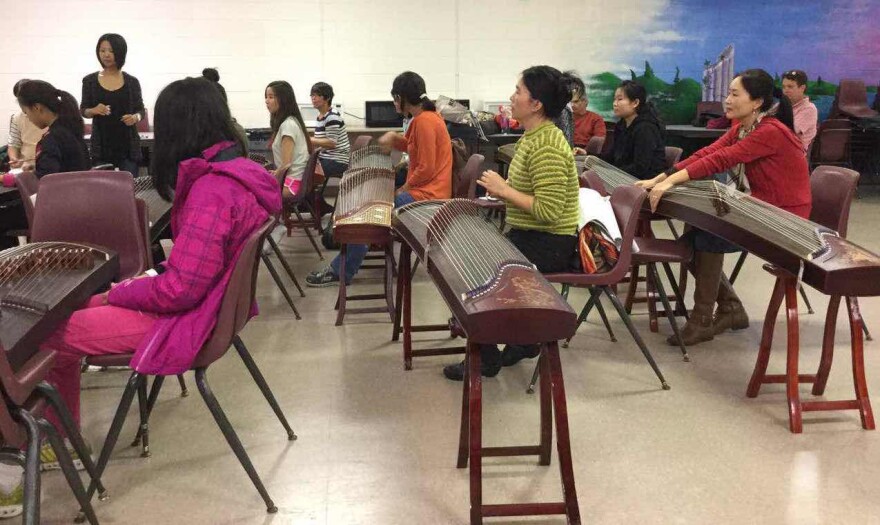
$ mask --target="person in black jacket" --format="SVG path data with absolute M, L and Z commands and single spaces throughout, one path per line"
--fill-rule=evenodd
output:
M 666 169 L 665 150 L 665 128 L 652 103 L 648 102 L 645 88 L 636 82 L 627 80 L 621 83 L 614 93 L 613 112 L 619 119 L 613 130 L 613 139 L 609 148 L 607 140 L 601 157 L 618 168 L 642 180 L 651 179 Z
M 31 122 L 39 128 L 49 128 L 36 147 L 36 157 L 34 165 L 26 165 L 24 169 L 33 169 L 38 177 L 57 172 L 84 171 L 90 168 L 88 150 L 83 138 L 84 124 L 80 115 L 76 99 L 69 93 L 57 89 L 47 82 L 36 80 L 29 80 L 20 87 L 17 99 L 22 110 Z
M 99 39 L 96 48 L 96 54 L 103 71 L 93 73 L 83 78 L 81 107 L 82 117 L 92 118 L 91 153 L 94 164 L 110 163 L 122 171 L 127 171 L 137 176 L 141 153 L 137 124 L 145 117 L 145 111 L 140 84 L 137 78 L 122 71 L 127 53 L 127 45 L 125 40 L 120 34 L 103 34 Z

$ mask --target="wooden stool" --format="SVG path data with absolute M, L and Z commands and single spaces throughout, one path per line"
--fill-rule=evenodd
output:
M 335 308 L 338 312 L 335 326 L 342 326 L 345 314 L 383 313 L 387 313 L 393 322 L 395 315 L 395 310 L 392 287 L 393 255 L 390 229 L 386 228 L 381 234 L 376 234 L 376 228 L 369 229 L 370 235 L 361 235 L 355 230 L 348 228 L 340 236 L 340 229 L 335 230 L 334 235 L 341 244 L 339 273 L 340 277 L 339 292 Z M 384 253 L 383 293 L 354 295 L 350 296 L 347 293 L 347 286 L 345 282 L 345 261 L 349 244 L 358 244 L 379 245 Z M 366 300 L 385 300 L 385 306 L 353 308 L 347 308 L 347 301 L 364 301 Z
M 496 447 L 483 447 L 481 422 L 482 414 L 480 350 L 479 345 L 468 342 L 462 404 L 460 436 L 457 467 L 464 468 L 470 463 L 470 525 L 480 525 L 484 517 L 545 515 L 566 515 L 569 525 L 577 525 L 581 523 L 575 487 L 564 384 L 557 342 L 544 344 L 539 360 L 540 374 L 540 443 L 536 445 Z M 537 455 L 540 465 L 547 466 L 551 462 L 552 418 L 554 414 L 557 433 L 557 450 L 563 490 L 563 500 L 558 502 L 484 504 L 482 490 L 482 458 Z

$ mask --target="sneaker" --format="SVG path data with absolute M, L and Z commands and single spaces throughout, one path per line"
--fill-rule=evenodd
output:
M 8 519 L 16 517 L 22 514 L 23 510 L 23 482 L 20 482 L 8 493 L 1 489 L 0 490 L 0 519 Z
M 529 359 L 537 357 L 540 353 L 540 345 L 514 345 L 508 344 L 505 348 L 501 355 L 502 366 L 506 367 L 515 365 L 523 359 L 529 358 Z
M 56 470 L 60 470 L 60 464 L 54 450 L 49 442 L 45 441 L 41 447 L 40 452 L 40 459 L 41 463 L 40 470 L 44 472 Z M 77 471 L 83 471 L 85 468 L 78 454 L 66 439 L 65 444 Z M 91 449 L 86 442 L 87 451 L 91 454 Z
M 446 378 L 455 381 L 463 381 L 466 363 L 463 359 L 460 363 L 444 367 L 443 373 Z M 494 364 L 488 364 L 481 363 L 481 375 L 485 377 L 494 377 L 498 374 L 502 367 L 501 362 Z
M 325 287 L 338 285 L 340 280 L 331 267 L 328 266 L 322 270 L 310 273 L 306 278 L 307 286 L 314 287 Z

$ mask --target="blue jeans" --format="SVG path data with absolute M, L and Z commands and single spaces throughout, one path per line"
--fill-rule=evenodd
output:
M 346 284 L 350 283 L 354 276 L 358 271 L 369 249 L 369 245 L 349 244 L 346 248 L 345 271 L 345 280 Z M 395 196 L 395 208 L 408 204 L 416 201 L 409 192 L 403 192 Z M 330 265 L 334 274 L 340 277 L 341 253 L 333 259 Z

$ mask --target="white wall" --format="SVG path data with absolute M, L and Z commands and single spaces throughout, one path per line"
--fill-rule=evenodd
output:
M 331 83 L 347 112 L 363 116 L 363 100 L 388 100 L 393 76 L 409 68 L 424 76 L 430 96 L 441 94 L 478 101 L 506 99 L 512 91 L 518 72 L 531 65 L 545 63 L 590 74 L 602 71 L 626 71 L 625 55 L 645 56 L 647 28 L 662 30 L 662 14 L 668 0 L 645 0 L 615 5 L 604 0 L 248 0 L 102 0 L 0 0 L 0 11 L 13 23 L 0 42 L 3 60 L 0 70 L 0 116 L 19 111 L 10 90 L 18 78 L 44 79 L 80 98 L 82 77 L 99 68 L 94 52 L 97 37 L 106 32 L 118 32 L 126 38 L 129 48 L 125 70 L 139 78 L 149 110 L 163 86 L 182 77 L 199 75 L 203 67 L 218 67 L 233 113 L 245 127 L 264 127 L 269 124 L 262 97 L 266 83 L 282 78 L 292 83 L 300 103 L 308 102 L 308 89 L 318 79 Z M 9 120 L 0 117 L 0 131 L 5 138 Z

